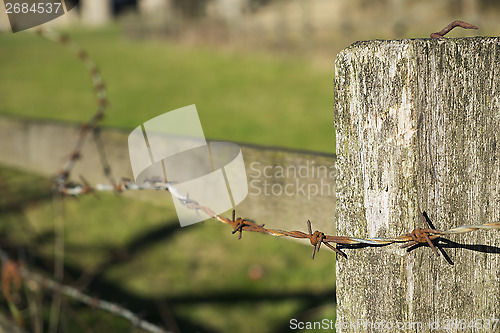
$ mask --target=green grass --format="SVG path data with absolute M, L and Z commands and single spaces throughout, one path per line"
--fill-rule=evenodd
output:
M 211 220 L 180 229 L 173 207 L 168 205 L 157 206 L 134 199 L 141 192 L 135 192 L 128 196 L 101 193 L 99 199 L 89 196 L 81 196 L 76 200 L 69 198 L 64 199 L 65 252 L 66 266 L 71 273 L 66 273 L 67 283 L 78 285 L 87 279 L 92 283 L 85 289 L 89 294 L 124 305 L 154 321 L 161 322 L 156 304 L 165 304 L 183 331 L 249 332 L 273 332 L 286 326 L 292 317 L 307 320 L 335 319 L 335 306 L 333 296 L 317 298 L 323 293 L 332 291 L 335 285 L 335 255 L 326 250 L 321 251 L 314 261 L 310 259 L 310 248 L 294 241 L 248 232 L 239 241 L 227 225 Z M 0 167 L 0 178 L 2 182 L 0 234 L 3 246 L 24 248 L 23 256 L 30 266 L 33 256 L 39 256 L 48 267 L 53 260 L 54 246 L 54 214 L 50 194 L 50 183 L 47 179 Z M 65 308 L 72 307 L 79 317 L 97 332 L 123 332 L 129 324 L 120 319 L 80 305 L 68 299 L 69 304 Z M 85 332 L 77 327 L 74 315 L 64 309 L 63 316 L 68 323 L 70 332 Z M 264 272 L 258 279 L 251 278 L 249 272 L 255 266 Z M 23 211 L 13 210 L 17 202 L 23 205 Z M 52 275 L 50 267 L 44 274 Z
M 115 26 L 104 29 L 68 31 L 69 35 L 85 49 L 100 68 L 108 90 L 110 104 L 104 124 L 124 128 L 134 128 L 146 120 L 171 110 L 191 104 L 196 104 L 205 134 L 209 138 L 328 152 L 333 153 L 335 144 L 333 120 L 333 70 L 321 70 L 309 63 L 308 59 L 292 57 L 277 57 L 256 53 L 229 52 L 201 47 L 175 45 L 167 40 L 139 41 L 126 40 Z M 89 76 L 84 67 L 68 49 L 27 32 L 0 35 L 0 113 L 80 122 L 88 119 L 95 109 L 96 98 L 91 87 Z

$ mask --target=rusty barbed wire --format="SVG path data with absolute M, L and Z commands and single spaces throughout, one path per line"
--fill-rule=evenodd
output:
M 500 222 L 487 223 L 475 225 L 465 225 L 446 230 L 442 230 L 434 229 L 426 212 L 418 212 L 426 228 L 415 228 L 410 232 L 397 237 L 387 238 L 363 238 L 343 236 L 337 236 L 329 235 L 317 230 L 312 232 L 311 221 L 307 221 L 308 234 L 301 231 L 288 231 L 276 229 L 265 228 L 265 224 L 260 225 L 248 219 L 238 217 L 237 219 L 235 210 L 232 211 L 232 217 L 228 218 L 218 214 L 208 207 L 203 206 L 193 199 L 183 195 L 177 190 L 173 184 L 165 182 L 158 178 L 146 180 L 143 184 L 136 184 L 128 179 L 122 179 L 116 187 L 98 184 L 94 190 L 101 191 L 114 191 L 118 188 L 122 191 L 133 190 L 166 190 L 170 191 L 173 197 L 177 199 L 184 205 L 190 209 L 203 212 L 209 217 L 229 225 L 233 227 L 232 234 L 238 233 L 238 239 L 241 239 L 243 231 L 257 232 L 277 237 L 288 237 L 302 239 L 308 239 L 313 248 L 312 255 L 312 260 L 319 251 L 322 244 L 343 257 L 347 259 L 347 255 L 337 245 L 356 245 L 379 246 L 388 245 L 396 243 L 403 243 L 400 248 L 407 248 L 419 244 L 427 244 L 437 256 L 439 254 L 433 241 L 447 235 L 461 234 L 481 230 L 500 230 Z M 75 195 L 92 193 L 94 189 L 89 190 L 87 185 L 74 187 L 66 191 Z
M 90 74 L 93 86 L 97 96 L 97 110 L 89 120 L 81 125 L 78 139 L 73 150 L 70 155 L 69 159 L 57 176 L 56 181 L 56 188 L 60 191 L 64 190 L 64 185 L 67 181 L 74 166 L 81 157 L 81 151 L 85 142 L 88 133 L 91 131 L 94 137 L 105 176 L 109 179 L 110 183 L 114 185 L 115 182 L 111 172 L 111 168 L 108 163 L 100 135 L 100 129 L 98 124 L 104 117 L 107 104 L 107 94 L 101 74 L 93 60 L 89 57 L 88 53 L 67 35 L 56 32 L 43 27 L 40 27 L 35 30 L 37 34 L 46 39 L 60 44 L 71 50 L 83 63 Z
M 81 152 L 89 132 L 93 135 L 104 174 L 109 181 L 111 185 L 104 185 L 96 190 L 106 190 L 110 188 L 116 192 L 120 192 L 124 189 L 130 189 L 135 186 L 124 180 L 119 185 L 114 180 L 101 137 L 99 122 L 103 119 L 105 109 L 107 105 L 107 96 L 105 86 L 98 68 L 88 55 L 88 53 L 66 35 L 41 27 L 34 30 L 37 34 L 46 39 L 59 43 L 68 48 L 83 62 L 90 74 L 97 97 L 97 110 L 89 120 L 81 125 L 77 141 L 67 161 L 56 177 L 54 187 L 54 202 L 59 204 L 55 213 L 61 221 L 57 222 L 56 232 L 60 245 L 56 241 L 55 279 L 50 279 L 29 271 L 26 267 L 9 258 L 6 252 L 0 248 L 0 260 L 2 264 L 2 289 L 6 298 L 10 302 L 12 293 L 10 285 L 18 289 L 21 277 L 24 282 L 32 282 L 47 290 L 51 290 L 54 294 L 50 317 L 49 330 L 54 331 L 58 323 L 60 302 L 60 295 L 65 295 L 91 307 L 98 308 L 128 320 L 134 326 L 153 333 L 171 333 L 166 330 L 142 319 L 126 308 L 111 302 L 105 301 L 95 297 L 91 297 L 79 290 L 62 283 L 63 259 L 64 248 L 63 243 L 63 225 L 61 215 L 62 196 L 75 196 L 81 194 L 92 194 L 98 198 L 96 191 L 83 176 L 79 176 L 82 184 L 75 187 L 68 186 L 68 179 L 76 163 L 81 157 Z M 155 185 L 150 185 L 151 189 Z
M 81 152 L 88 134 L 92 133 L 96 146 L 105 177 L 109 180 L 110 184 L 118 190 L 108 162 L 101 136 L 99 122 L 104 118 L 104 114 L 107 103 L 107 95 L 104 83 L 99 70 L 86 51 L 66 35 L 42 27 L 35 30 L 37 34 L 47 39 L 61 44 L 71 50 L 82 61 L 90 75 L 97 97 L 97 109 L 90 119 L 81 125 L 78 138 L 68 160 L 56 177 L 54 185 L 54 194 L 55 230 L 56 230 L 54 275 L 55 279 L 48 285 L 54 294 L 50 311 L 49 332 L 55 332 L 59 321 L 59 312 L 63 294 L 67 296 L 79 297 L 81 302 L 91 305 L 82 293 L 74 289 L 71 296 L 69 287 L 62 285 L 64 258 L 64 227 L 62 209 L 62 197 L 71 194 L 66 191 L 68 187 L 67 182 L 76 163 L 81 157 Z M 101 308 L 121 316 L 130 321 L 135 325 L 147 330 L 149 323 L 143 321 L 127 310 L 107 302 L 97 302 Z M 83 176 L 79 176 L 84 185 L 80 187 L 81 193 L 86 194 L 91 193 L 97 197 L 96 193 Z M 165 332 L 152 326 L 150 332 Z
M 98 109 L 92 118 L 82 126 L 79 139 L 65 168 L 61 171 L 57 180 L 58 189 L 61 194 L 71 196 L 90 193 L 97 196 L 96 191 L 107 191 L 120 192 L 130 190 L 167 190 L 184 205 L 190 209 L 203 212 L 218 221 L 232 226 L 233 234 L 238 233 L 238 238 L 241 239 L 243 231 L 257 232 L 278 237 L 289 237 L 308 240 L 313 247 L 312 258 L 320 251 L 321 243 L 346 259 L 348 257 L 337 245 L 357 245 L 378 246 L 396 243 L 404 243 L 400 248 L 406 248 L 418 244 L 427 244 L 438 255 L 436 248 L 433 241 L 445 235 L 457 234 L 481 230 L 500 229 L 500 223 L 488 223 L 480 225 L 466 225 L 445 231 L 437 230 L 429 226 L 427 220 L 422 220 L 427 228 L 416 228 L 409 233 L 393 238 L 369 238 L 365 239 L 356 237 L 336 236 L 329 235 L 317 230 L 312 232 L 311 222 L 307 220 L 308 234 L 301 231 L 288 231 L 265 228 L 264 224 L 260 225 L 250 220 L 242 218 L 236 218 L 234 209 L 231 219 L 217 214 L 209 208 L 201 205 L 187 194 L 183 196 L 172 183 L 166 182 L 158 178 L 147 180 L 141 184 L 135 184 L 129 179 L 123 178 L 117 183 L 111 175 L 111 168 L 107 160 L 100 134 L 98 123 L 104 116 L 104 110 L 107 103 L 106 94 L 102 78 L 96 66 L 83 49 L 66 36 L 39 28 L 38 33 L 51 40 L 59 42 L 68 47 L 83 61 L 92 76 L 92 80 L 98 96 Z M 86 135 L 89 130 L 93 132 L 103 169 L 106 176 L 110 181 L 111 185 L 99 184 L 93 189 L 86 180 L 81 176 L 82 184 L 70 188 L 66 183 L 75 161 L 80 158 L 82 148 Z M 431 38 L 440 38 L 457 26 L 467 29 L 478 29 L 474 25 L 458 20 L 451 23 L 441 31 L 431 34 Z
M 450 31 L 456 27 L 460 27 L 466 29 L 478 29 L 477 27 L 471 24 L 459 20 L 455 20 L 457 21 L 454 21 L 438 32 L 432 33 L 430 35 L 431 38 L 442 38 Z

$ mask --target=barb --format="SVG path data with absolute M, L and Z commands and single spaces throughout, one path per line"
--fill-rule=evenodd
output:
M 436 231 L 425 211 L 422 214 L 419 207 L 419 215 L 422 221 L 426 228 L 423 229 L 419 228 L 414 229 L 411 233 L 404 235 L 411 237 L 412 240 L 405 244 L 400 246 L 400 248 L 406 248 L 421 243 L 427 243 L 431 248 L 436 255 L 436 256 L 440 256 L 433 242 L 432 241 L 440 237 L 440 236 L 436 234 L 437 230 Z M 445 255 L 445 253 L 442 254 Z
M 333 251 L 339 254 L 347 259 L 347 255 L 339 249 L 328 243 L 332 242 L 337 244 L 341 244 L 347 240 L 343 237 L 338 237 L 325 235 L 324 233 L 317 230 L 313 233 L 311 223 L 309 219 L 307 222 L 308 234 L 299 231 L 295 231 L 287 232 L 286 235 L 290 237 L 299 238 L 304 238 L 308 239 L 313 247 L 312 255 L 312 259 L 314 259 L 316 252 L 319 252 L 321 244 L 324 244 Z
M 477 27 L 471 24 L 459 20 L 455 20 L 457 21 L 454 21 L 438 32 L 432 33 L 430 35 L 431 38 L 442 38 L 450 31 L 456 27 L 460 27 L 466 29 L 478 29 Z

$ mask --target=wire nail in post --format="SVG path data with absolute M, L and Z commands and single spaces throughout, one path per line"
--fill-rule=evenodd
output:
M 432 33 L 430 35 L 431 38 L 442 38 L 450 31 L 456 27 L 460 27 L 466 29 L 478 29 L 477 27 L 471 24 L 459 20 L 455 20 L 457 21 L 454 21 L 438 32 Z

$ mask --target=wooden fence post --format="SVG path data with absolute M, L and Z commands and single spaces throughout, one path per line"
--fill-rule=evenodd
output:
M 500 38 L 432 39 L 357 42 L 337 55 L 335 67 L 335 119 L 337 134 L 337 234 L 358 237 L 389 237 L 402 235 L 423 226 L 418 213 L 420 208 L 427 213 L 437 229 L 445 230 L 467 224 L 477 224 L 500 221 Z M 408 253 L 397 245 L 345 250 L 349 259 L 339 258 L 337 265 L 337 332 L 500 332 L 500 231 L 477 231 L 445 238 L 451 241 L 444 248 L 453 263 L 449 264 L 441 254 L 438 258 L 428 246 L 422 246 Z

